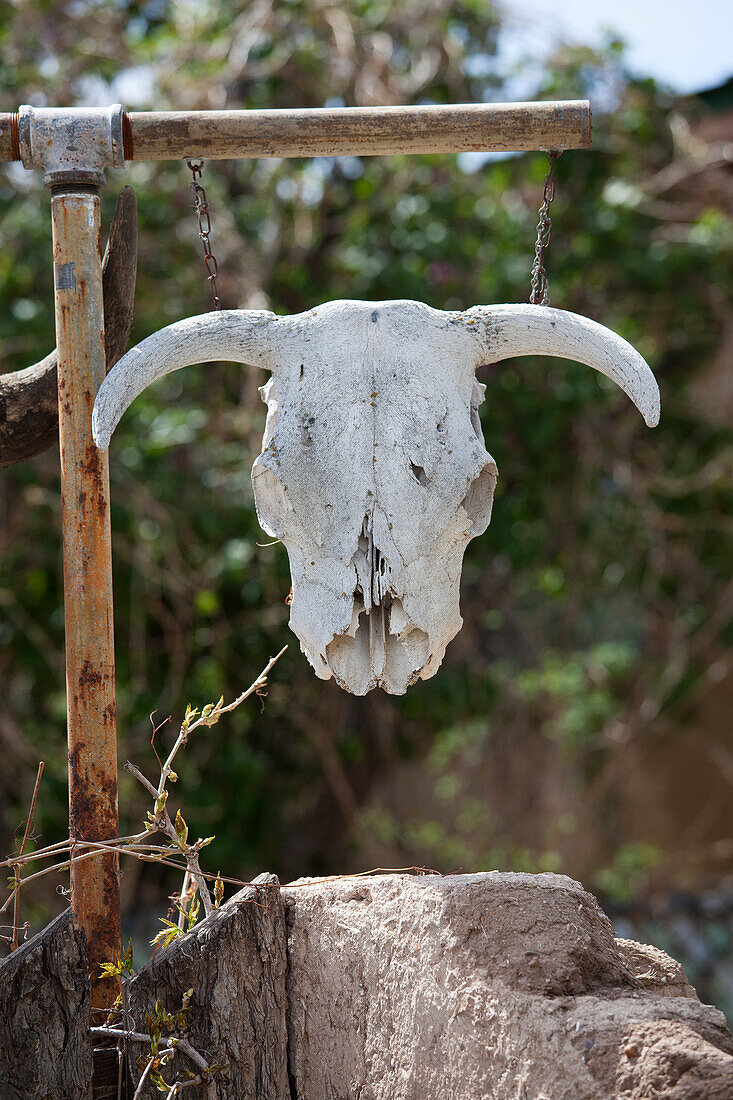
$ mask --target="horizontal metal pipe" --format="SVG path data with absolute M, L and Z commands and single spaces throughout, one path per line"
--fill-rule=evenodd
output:
M 580 147 L 590 143 L 590 104 L 582 102 L 337 108 L 283 110 L 129 113 L 129 156 L 133 160 L 168 160 L 188 156 L 218 159 L 249 157 L 292 157 L 402 154 L 407 153 L 453 153 L 472 150 L 493 151 Z
M 129 160 L 156 161 L 198 157 L 212 159 L 449 153 L 469 151 L 512 151 L 583 148 L 591 143 L 591 114 L 588 100 L 516 103 L 227 111 L 161 112 L 134 112 L 124 115 L 125 158 Z M 0 160 L 16 160 L 10 115 L 0 115 Z

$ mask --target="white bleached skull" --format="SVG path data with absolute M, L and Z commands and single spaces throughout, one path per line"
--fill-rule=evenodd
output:
M 297 316 L 281 317 L 261 311 L 223 311 L 180 322 L 149 337 L 120 360 L 100 388 L 94 412 L 94 439 L 104 449 L 123 411 L 148 383 L 184 365 L 211 359 L 237 360 L 268 368 L 273 374 L 261 391 L 268 408 L 263 447 L 252 470 L 256 507 L 262 528 L 283 542 L 289 554 L 293 586 L 290 624 L 316 673 L 361 696 L 376 686 L 399 695 L 415 680 L 435 674 L 448 644 L 460 628 L 459 583 L 466 543 L 488 527 L 497 470 L 486 449 L 477 412 L 485 389 L 474 377 L 477 366 L 521 354 L 555 354 L 585 362 L 619 383 L 651 425 L 659 420 L 659 392 L 648 365 L 628 343 L 594 322 L 563 311 L 534 306 L 493 306 L 446 313 L 409 300 L 377 303 L 338 300 Z
M 497 467 L 485 448 L 477 411 L 484 388 L 455 356 L 455 337 L 448 325 L 434 331 L 429 354 L 416 336 L 426 307 L 364 304 L 350 308 L 326 307 L 316 313 L 290 370 L 278 371 L 262 390 L 269 407 L 263 449 L 252 470 L 256 506 L 263 529 L 284 542 L 289 554 L 293 585 L 291 625 L 317 673 L 361 695 L 377 685 L 397 694 L 419 676 L 429 677 L 440 664 L 447 644 L 460 628 L 459 585 L 463 553 L 470 538 L 485 531 L 490 515 Z

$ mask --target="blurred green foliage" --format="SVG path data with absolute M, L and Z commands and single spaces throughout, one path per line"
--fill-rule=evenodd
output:
M 668 841 L 700 808 L 681 799 L 670 827 L 667 789 L 658 787 L 648 757 L 685 743 L 729 630 L 730 434 L 696 394 L 730 317 L 731 225 L 727 196 L 659 190 L 659 173 L 684 159 L 684 117 L 666 90 L 627 75 L 617 41 L 601 52 L 569 46 L 510 74 L 501 67 L 501 20 L 486 0 L 384 0 L 185 3 L 20 0 L 0 5 L 0 84 L 4 111 L 23 103 L 125 102 L 131 109 L 273 107 L 412 102 L 461 102 L 507 97 L 521 78 L 527 97 L 594 99 L 594 149 L 561 157 L 549 268 L 553 304 L 594 317 L 629 338 L 654 366 L 664 395 L 662 426 L 650 433 L 623 394 L 589 370 L 557 360 L 516 360 L 485 371 L 484 433 L 501 472 L 491 527 L 467 552 L 462 594 L 465 625 L 436 677 L 399 697 L 352 698 L 315 678 L 287 630 L 289 575 L 285 550 L 262 536 L 254 514 L 249 474 L 264 419 L 254 372 L 220 364 L 176 373 L 143 394 L 123 420 L 110 449 L 120 754 L 153 773 L 148 714 L 181 716 L 186 704 L 237 694 L 286 641 L 291 647 L 274 672 L 265 708 L 245 706 L 189 745 L 176 792 L 197 835 L 214 833 L 213 866 L 245 878 L 267 867 L 286 877 L 384 865 L 569 870 L 619 898 L 641 882 L 693 880 L 710 870 L 698 834 L 673 851 Z M 298 311 L 328 299 L 413 297 L 443 309 L 526 299 L 546 157 L 540 153 L 507 158 L 400 157 L 221 162 L 204 167 L 224 305 Z M 66 810 L 62 604 L 57 455 L 5 470 L 0 481 L 0 717 L 2 828 L 7 839 L 21 819 L 39 756 L 47 761 L 37 819 L 47 843 L 64 835 Z M 135 341 L 171 321 L 209 309 L 185 164 L 141 164 L 110 175 L 103 201 L 107 224 L 122 180 L 136 186 L 141 221 Z M 37 177 L 14 166 L 0 173 L 3 243 L 0 260 L 2 370 L 21 368 L 54 346 L 49 203 Z M 131 909 L 163 895 L 160 868 L 131 866 L 123 878 L 123 902 Z M 146 797 L 123 774 L 120 793 L 124 831 L 141 818 Z M 645 769 L 657 817 L 636 817 Z M 715 768 L 701 728 L 694 756 Z

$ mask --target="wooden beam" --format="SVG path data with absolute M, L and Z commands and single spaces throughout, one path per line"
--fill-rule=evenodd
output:
M 515 103 L 327 108 L 272 110 L 165 112 L 133 112 L 123 115 L 126 160 L 155 161 L 200 157 L 222 159 L 271 157 L 360 156 L 477 151 L 516 151 L 585 148 L 591 144 L 591 114 L 588 100 Z M 13 115 L 0 115 L 0 160 L 20 159 L 17 150 L 17 121 L 13 127 Z

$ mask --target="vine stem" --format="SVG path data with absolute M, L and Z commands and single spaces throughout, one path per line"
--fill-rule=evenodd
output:
M 205 1079 L 202 1075 L 209 1073 L 209 1063 L 184 1037 L 165 1038 L 161 1037 L 158 1041 L 158 1046 L 164 1048 L 164 1055 L 168 1061 L 178 1049 L 187 1056 L 201 1073 L 187 1082 L 175 1082 L 166 1096 L 173 1097 L 184 1087 L 207 1083 L 210 1087 L 213 1082 Z M 111 1038 L 122 1039 L 129 1042 L 149 1044 L 151 1035 L 108 1026 L 95 1026 L 90 1029 L 92 1034 Z M 152 1055 L 140 1079 L 134 1097 L 142 1096 L 141 1088 L 154 1062 Z
M 154 813 L 149 816 L 149 825 L 141 832 L 104 841 L 78 841 L 70 838 L 26 854 L 25 849 L 30 835 L 40 781 L 44 767 L 43 761 L 39 766 L 24 836 L 19 853 L 0 862 L 0 867 L 12 867 L 14 881 L 12 891 L 0 907 L 0 915 L 13 903 L 12 946 L 17 948 L 19 923 L 19 893 L 22 886 L 48 874 L 57 873 L 103 852 L 131 855 L 144 861 L 158 863 L 184 873 L 181 898 L 194 887 L 202 899 L 206 916 L 214 909 L 207 881 L 219 881 L 238 886 L 247 885 L 243 880 L 204 872 L 200 867 L 199 853 L 208 841 L 200 839 L 188 845 L 186 823 L 177 815 L 175 825 L 166 809 L 167 785 L 173 773 L 173 760 L 192 732 L 203 725 L 213 725 L 222 714 L 231 712 L 254 693 L 260 693 L 266 684 L 269 672 L 286 650 L 286 645 L 270 660 L 250 686 L 228 705 L 209 704 L 195 720 L 185 719 L 174 744 L 161 768 L 160 780 L 156 788 L 135 766 L 128 762 L 126 768 L 154 798 Z M 69 858 L 48 866 L 20 880 L 19 869 L 29 862 L 57 857 L 68 852 Z M 159 831 L 170 839 L 170 845 L 153 844 L 150 837 Z
M 15 864 L 13 868 L 16 883 L 13 895 L 14 902 L 13 909 L 13 926 L 11 950 L 15 950 L 18 946 L 19 919 L 20 913 L 20 898 L 21 880 L 19 874 L 19 865 Z M 19 854 L 23 856 L 30 833 L 39 787 L 45 764 L 42 760 L 39 764 L 24 834 Z

